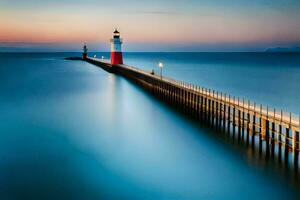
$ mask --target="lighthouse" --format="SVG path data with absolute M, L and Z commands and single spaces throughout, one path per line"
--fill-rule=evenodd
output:
M 88 56 L 88 49 L 86 45 L 87 44 L 84 44 L 82 56 L 83 60 L 86 60 Z
M 110 40 L 111 44 L 111 63 L 112 65 L 123 64 L 122 47 L 122 39 L 120 38 L 120 34 L 118 30 L 116 28 L 115 31 L 113 33 L 113 38 Z

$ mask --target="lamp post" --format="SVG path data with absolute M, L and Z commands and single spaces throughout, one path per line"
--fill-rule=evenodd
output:
M 160 68 L 161 72 L 161 80 L 162 78 L 162 72 L 164 65 L 161 61 L 160 63 L 159 61 L 158 66 Z

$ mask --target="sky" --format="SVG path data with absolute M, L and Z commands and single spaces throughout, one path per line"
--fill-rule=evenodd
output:
M 0 51 L 80 51 L 85 41 L 92 51 L 109 51 L 109 40 L 115 27 L 118 28 L 124 41 L 124 51 L 237 51 L 262 51 L 271 47 L 293 47 L 300 46 L 300 0 L 294 0 L 160 0 L 38 0 L 0 0 Z

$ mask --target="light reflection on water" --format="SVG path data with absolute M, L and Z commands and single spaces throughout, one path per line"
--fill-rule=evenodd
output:
M 59 55 L 32 55 L 29 61 L 22 57 L 22 61 L 6 59 L 5 64 L 0 67 L 0 107 L 1 111 L 0 136 L 0 196 L 4 199 L 22 198 L 39 199 L 60 199 L 64 198 L 79 199 L 121 198 L 127 199 L 252 199 L 254 194 L 258 199 L 290 199 L 297 194 L 290 181 L 275 168 L 255 158 L 251 158 L 252 154 L 239 145 L 233 145 L 227 140 L 217 135 L 215 131 L 202 127 L 180 115 L 139 88 L 121 77 L 109 74 L 94 66 L 85 63 L 55 59 Z M 48 57 L 52 59 L 43 60 Z

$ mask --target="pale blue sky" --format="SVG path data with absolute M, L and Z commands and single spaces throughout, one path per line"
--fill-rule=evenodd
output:
M 300 45 L 300 0 L 254 0 L 250 1 L 242 0 L 155 0 L 148 1 L 138 0 L 116 0 L 112 1 L 94 0 L 44 0 L 0 0 L 0 24 L 2 28 L 0 35 L 0 49 L 5 50 L 22 48 L 22 50 L 35 49 L 40 50 L 55 49 L 55 43 L 60 51 L 64 50 L 68 51 L 75 50 L 82 42 L 87 42 L 93 50 L 105 51 L 109 49 L 108 41 L 114 27 L 119 27 L 125 42 L 124 47 L 125 51 L 259 51 L 269 47 L 282 46 L 287 47 Z

